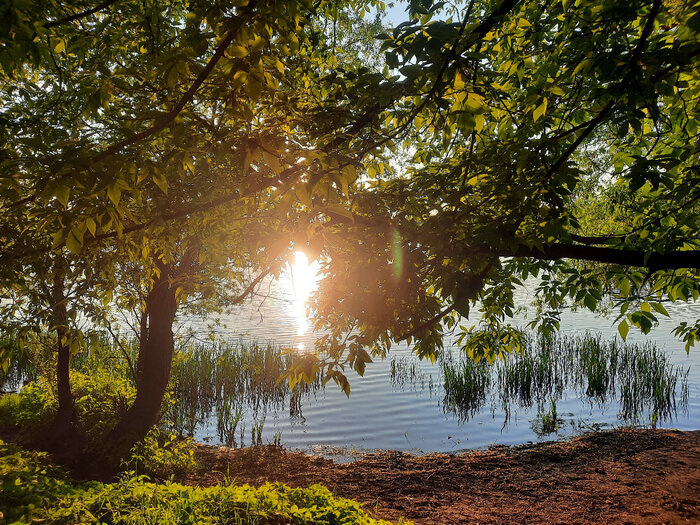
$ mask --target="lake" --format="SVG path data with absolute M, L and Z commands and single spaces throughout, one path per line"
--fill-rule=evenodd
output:
M 620 418 L 621 405 L 619 400 L 597 401 L 576 388 L 567 388 L 555 398 L 557 424 L 554 432 L 543 432 L 541 424 L 543 407 L 541 402 L 527 406 L 515 401 L 504 405 L 493 397 L 466 417 L 445 402 L 445 386 L 440 362 L 432 363 L 418 360 L 406 344 L 393 346 L 389 357 L 368 365 L 363 378 L 351 371 L 348 375 L 352 390 L 349 398 L 333 383 L 309 393 L 301 398 L 301 412 L 291 411 L 288 406 L 271 406 L 261 412 L 248 408 L 243 410 L 241 426 L 247 433 L 264 419 L 262 443 L 280 442 L 288 448 L 346 457 L 358 452 L 380 449 L 393 449 L 417 452 L 446 452 L 477 448 L 498 444 L 510 445 L 567 437 L 589 430 L 609 428 L 631 423 Z M 301 351 L 312 348 L 315 337 L 304 314 L 303 301 L 314 285 L 303 272 L 285 272 L 279 280 L 267 279 L 256 297 L 229 314 L 217 318 L 180 320 L 180 329 L 191 329 L 200 338 L 211 332 L 218 337 L 234 342 L 272 344 Z M 681 320 L 695 321 L 700 315 L 700 304 L 673 304 L 667 307 L 672 319 L 665 319 L 647 336 L 631 330 L 627 342 L 654 343 L 668 357 L 670 364 L 687 374 L 687 403 L 681 402 L 671 416 L 656 419 L 647 411 L 638 415 L 634 424 L 688 430 L 700 428 L 700 348 L 692 349 L 687 355 L 681 342 L 672 336 L 671 331 Z M 590 311 L 562 312 L 561 325 L 563 334 L 593 333 L 606 340 L 614 340 L 618 335 L 611 319 L 595 316 Z M 196 440 L 219 443 L 215 418 L 211 417 L 196 429 Z M 525 305 L 532 297 L 526 288 L 520 290 L 519 303 Z M 528 318 L 527 311 L 516 317 L 516 323 L 524 325 Z M 459 352 L 453 348 L 449 353 L 454 361 L 460 360 Z M 446 336 L 446 348 L 451 346 L 454 336 Z

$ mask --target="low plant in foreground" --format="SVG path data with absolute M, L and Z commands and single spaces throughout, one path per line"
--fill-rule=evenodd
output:
M 180 438 L 175 432 L 156 427 L 150 431 L 142 441 L 137 443 L 132 450 L 131 457 L 124 465 L 127 469 L 159 479 L 166 479 L 175 474 L 193 470 L 198 466 L 194 456 L 193 438 Z
M 59 469 L 47 463 L 46 455 L 0 443 L 0 524 L 9 523 L 45 522 L 62 524 L 83 523 L 138 524 L 165 523 L 194 524 L 220 523 L 233 524 L 330 524 L 391 525 L 386 521 L 373 519 L 354 501 L 335 497 L 324 486 L 316 485 L 305 488 L 291 488 L 285 485 L 268 483 L 258 488 L 245 485 L 220 485 L 208 488 L 192 487 L 170 482 L 159 484 L 149 482 L 147 477 L 128 474 L 118 482 L 109 484 L 95 482 L 77 483 L 71 480 Z
M 87 446 L 99 450 L 100 440 L 116 423 L 120 414 L 127 409 L 135 394 L 134 388 L 126 379 L 109 373 L 103 369 L 97 369 L 88 374 L 75 371 L 71 372 L 71 380 L 75 397 L 76 421 L 79 433 L 86 438 Z M 174 474 L 196 467 L 191 439 L 182 439 L 174 432 L 161 427 L 154 427 L 144 440 L 136 444 L 124 467 L 160 479 L 167 478 Z M 17 393 L 6 394 L 0 397 L 0 424 L 17 429 L 31 440 L 45 431 L 53 419 L 57 408 L 56 398 L 51 385 L 45 378 L 40 378 L 26 385 Z

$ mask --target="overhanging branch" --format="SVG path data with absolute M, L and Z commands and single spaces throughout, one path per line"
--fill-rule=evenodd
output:
M 46 28 L 52 28 L 64 24 L 78 20 L 105 9 L 118 1 L 119 0 L 106 0 L 94 7 L 72 15 L 47 23 L 43 26 Z
M 635 267 L 646 268 L 651 271 L 683 269 L 700 269 L 700 250 L 687 250 L 662 253 L 639 250 L 624 249 L 557 243 L 540 248 L 523 246 L 513 249 L 484 247 L 474 249 L 474 253 L 506 257 L 520 257 L 547 260 L 571 259 Z

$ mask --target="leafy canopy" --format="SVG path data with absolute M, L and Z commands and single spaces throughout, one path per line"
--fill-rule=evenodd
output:
M 396 151 L 398 162 L 376 155 L 366 160 L 367 176 L 362 190 L 352 196 L 352 220 L 330 220 L 324 233 L 329 252 L 315 306 L 323 325 L 332 332 L 323 342 L 330 355 L 316 363 L 341 373 L 348 364 L 361 373 L 372 355 L 383 355 L 395 341 L 414 342 L 419 355 L 433 358 L 442 346 L 442 334 L 478 309 L 476 328 L 460 327 L 462 344 L 473 358 L 492 360 L 521 346 L 521 332 L 508 324 L 515 311 L 514 290 L 526 281 L 535 289 L 539 313 L 532 325 L 545 333 L 559 328 L 561 310 L 577 305 L 594 311 L 617 308 L 619 332 L 624 338 L 632 325 L 648 333 L 669 302 L 695 300 L 700 293 L 700 248 L 699 244 L 700 158 L 698 131 L 700 120 L 700 3 L 657 1 L 471 1 L 456 13 L 426 0 L 411 3 L 415 16 L 381 37 L 392 77 L 378 80 L 374 91 L 391 95 L 376 108 L 383 126 L 372 131 L 373 152 Z M 680 323 L 676 331 L 690 348 L 700 333 L 699 323 Z
M 254 285 L 241 268 L 275 273 L 293 248 L 322 258 L 324 277 L 314 307 L 320 325 L 331 331 L 319 344 L 328 352 L 323 359 L 307 355 L 297 372 L 310 377 L 321 367 L 345 388 L 344 365 L 362 373 L 372 354 L 381 355 L 396 341 L 415 342 L 418 355 L 432 357 L 441 349 L 443 333 L 478 308 L 482 319 L 475 329 L 464 329 L 463 343 L 474 358 L 493 358 L 519 347 L 521 334 L 507 323 L 514 311 L 513 289 L 532 277 L 541 311 L 534 325 L 545 332 L 558 328 L 561 309 L 576 304 L 596 311 L 611 302 L 620 311 L 619 330 L 624 338 L 632 325 L 648 332 L 669 301 L 696 299 L 700 293 L 698 232 L 698 162 L 700 3 L 675 1 L 567 0 L 544 4 L 531 0 L 483 0 L 452 8 L 429 0 L 411 1 L 409 20 L 380 37 L 385 64 L 357 58 L 366 48 L 354 41 L 344 7 L 366 8 L 363 3 L 309 2 L 106 2 L 67 14 L 58 2 L 27 1 L 6 6 L 0 31 L 2 103 L 0 204 L 0 278 L 11 285 L 19 274 L 48 277 L 47 266 L 26 266 L 51 252 L 88 266 L 103 291 L 119 290 L 125 261 L 149 282 L 156 261 L 178 267 L 178 297 L 220 298 L 249 292 Z M 698 322 L 680 324 L 676 332 L 691 346 L 700 330 Z

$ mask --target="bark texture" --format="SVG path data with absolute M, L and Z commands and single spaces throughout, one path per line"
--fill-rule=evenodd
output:
M 174 342 L 172 328 L 177 308 L 175 289 L 171 281 L 172 273 L 172 265 L 157 261 L 151 289 L 146 300 L 146 308 L 147 324 L 141 336 L 142 345 L 140 349 L 137 364 L 137 394 L 134 402 L 107 438 L 107 460 L 118 467 L 118 461 L 127 456 L 134 444 L 145 437 L 148 432 L 158 420 L 163 399 L 168 385 L 174 349 Z
M 49 448 L 63 447 L 67 441 L 71 441 L 75 434 L 75 407 L 71 389 L 70 376 L 70 348 L 65 339 L 68 332 L 68 319 L 64 283 L 64 277 L 62 272 L 56 272 L 52 291 L 53 313 L 55 326 L 54 327 L 57 339 L 56 354 L 56 377 L 58 408 L 55 418 L 46 437 L 48 441 Z

